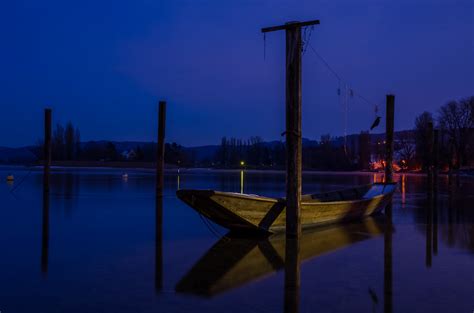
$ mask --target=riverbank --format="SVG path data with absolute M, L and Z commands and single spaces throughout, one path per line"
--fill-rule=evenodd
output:
M 52 163 L 52 171 L 67 170 L 102 170 L 106 169 L 111 170 L 117 169 L 133 171 L 136 170 L 148 172 L 155 172 L 155 163 L 149 162 L 111 162 L 89 161 L 57 161 Z M 165 172 L 171 172 L 178 171 L 183 172 L 187 171 L 198 172 L 210 171 L 226 173 L 239 172 L 243 170 L 248 173 L 286 174 L 284 169 L 270 169 L 266 168 L 260 169 L 250 169 L 246 168 L 236 169 L 214 168 L 206 168 L 194 167 L 190 168 L 182 167 L 178 167 L 175 165 L 165 164 Z M 329 171 L 322 170 L 304 169 L 302 173 L 309 174 L 354 175 L 370 175 L 379 174 L 383 175 L 383 171 Z M 0 164 L 0 168 L 22 169 L 27 168 L 31 170 L 42 170 L 42 164 L 30 165 L 18 165 Z M 397 172 L 396 175 L 419 176 L 426 176 L 426 174 L 421 172 Z M 474 177 L 473 170 L 467 170 L 460 173 L 461 176 L 470 177 Z M 449 174 L 446 172 L 440 172 L 441 177 Z

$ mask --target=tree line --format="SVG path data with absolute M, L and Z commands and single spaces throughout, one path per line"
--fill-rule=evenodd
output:
M 402 131 L 396 133 L 394 146 L 396 162 L 402 170 L 426 169 L 430 156 L 428 152 L 428 126 L 431 122 L 439 131 L 439 155 L 440 165 L 444 168 L 457 169 L 474 164 L 474 96 L 462 99 L 450 101 L 439 108 L 435 114 L 424 112 L 415 118 L 415 125 L 413 131 Z M 286 156 L 284 141 L 264 142 L 260 136 L 253 136 L 247 139 L 229 138 L 223 137 L 214 155 L 205 159 L 196 157 L 195 150 L 185 148 L 176 143 L 165 143 L 165 163 L 184 167 L 249 168 L 267 168 L 284 169 Z M 321 136 L 319 141 L 312 141 L 303 145 L 303 167 L 307 169 L 332 170 L 346 170 L 369 169 L 369 164 L 375 160 L 384 160 L 385 147 L 379 135 L 371 135 L 367 132 L 363 132 L 359 135 L 349 136 L 342 145 L 343 137 L 332 137 L 328 134 Z M 152 162 L 156 161 L 157 147 L 156 143 L 144 143 L 120 152 L 112 141 L 94 141 L 82 143 L 79 128 L 69 122 L 64 125 L 56 124 L 52 136 L 52 159 L 59 161 L 127 161 Z M 39 142 L 35 150 L 38 158 L 42 158 L 42 142 Z M 373 138 L 380 138 L 376 143 Z
M 413 160 L 420 165 L 425 171 L 430 157 L 428 154 L 428 126 L 431 122 L 439 131 L 439 154 L 440 166 L 451 169 L 458 169 L 464 166 L 472 165 L 474 161 L 474 96 L 462 99 L 450 101 L 440 107 L 435 115 L 426 111 L 415 118 L 415 136 L 416 148 L 413 154 Z
M 219 168 L 272 168 L 281 169 L 285 167 L 286 153 L 285 143 L 281 141 L 265 142 L 258 136 L 253 136 L 246 140 L 223 137 L 219 148 L 213 160 L 212 165 Z M 311 144 L 303 146 L 302 150 L 303 168 L 341 170 L 356 169 L 358 164 L 354 162 L 355 146 L 350 149 L 331 144 L 336 140 L 328 134 L 321 136 L 320 142 L 314 142 Z

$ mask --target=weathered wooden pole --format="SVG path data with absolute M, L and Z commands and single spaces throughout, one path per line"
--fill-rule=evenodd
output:
M 433 167 L 434 187 L 434 192 L 437 193 L 438 187 L 439 164 L 439 130 L 435 128 L 433 135 L 434 135 L 433 150 Z
M 301 66 L 302 60 L 301 56 L 302 44 L 300 27 L 292 27 L 286 29 L 286 151 L 287 158 L 286 163 L 287 172 L 286 181 L 286 197 L 287 201 L 286 214 L 286 231 L 287 237 L 299 237 L 301 231 L 300 218 L 301 206 L 300 208 L 302 183 L 302 142 L 301 133 L 302 129 L 301 124 L 302 119 L 301 114 L 302 109 L 301 72 Z
M 429 121 L 427 128 L 427 137 L 426 147 L 427 151 L 425 152 L 427 156 L 427 174 L 428 186 L 427 186 L 429 195 L 430 194 L 432 194 L 433 190 L 433 165 L 434 163 L 433 158 L 434 144 L 433 123 Z
M 287 238 L 298 238 L 301 232 L 300 217 L 301 184 L 302 180 L 302 142 L 301 126 L 302 96 L 302 48 L 301 27 L 319 24 L 319 20 L 314 20 L 305 22 L 290 22 L 279 26 L 262 28 L 263 33 L 281 30 L 285 30 L 286 34 L 286 141 L 286 168 L 287 172 L 286 179 L 286 234 Z
M 437 188 L 435 184 L 435 191 L 433 199 L 433 248 L 433 254 L 436 255 L 438 254 L 438 208 L 437 204 L 438 198 Z
M 393 226 L 392 225 L 392 203 L 391 201 L 385 209 L 385 213 L 387 221 L 385 226 L 384 243 L 384 312 L 392 312 L 393 308 L 393 280 L 392 239 Z M 393 143 L 394 137 L 394 109 L 395 95 L 386 95 L 386 155 L 385 160 L 386 164 L 385 169 L 385 182 L 389 183 L 393 182 L 393 153 L 394 147 Z
M 52 111 L 49 107 L 44 110 L 44 133 L 43 156 L 43 188 L 44 192 L 49 192 L 50 186 L 50 177 L 51 157 L 52 153 L 51 152 L 52 144 L 51 137 L 52 129 L 51 125 L 52 121 Z
M 159 101 L 158 124 L 158 128 L 157 151 L 156 176 L 156 195 L 161 196 L 163 192 L 164 178 L 164 167 L 165 145 L 165 133 L 166 111 L 166 101 Z
M 394 138 L 394 109 L 395 95 L 387 95 L 386 98 L 386 155 L 385 160 L 386 164 L 385 169 L 385 182 L 389 183 L 393 182 L 393 154 L 394 146 L 393 142 Z
M 285 263 L 285 301 L 284 312 L 298 312 L 300 279 L 299 239 L 301 232 L 300 214 L 301 210 L 302 170 L 302 129 L 301 125 L 302 117 L 302 48 L 301 27 L 319 24 L 319 20 L 302 22 L 290 22 L 279 26 L 263 28 L 263 33 L 281 30 L 285 30 L 286 34 L 286 146 L 286 246 L 285 254 L 286 256 Z

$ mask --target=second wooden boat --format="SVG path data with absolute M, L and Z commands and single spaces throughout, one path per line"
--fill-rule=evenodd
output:
M 179 198 L 201 214 L 218 224 L 233 231 L 241 232 L 248 231 L 255 231 L 269 233 L 281 232 L 285 230 L 286 220 L 286 199 L 278 199 L 259 196 L 209 190 L 180 190 L 176 192 Z M 375 183 L 373 184 L 350 188 L 342 190 L 317 194 L 304 195 L 301 199 L 301 224 L 304 228 L 361 218 L 381 211 L 390 201 L 396 188 L 396 183 Z

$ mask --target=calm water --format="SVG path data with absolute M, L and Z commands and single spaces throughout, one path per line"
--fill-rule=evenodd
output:
M 207 170 L 167 173 L 165 195 L 161 204 L 154 199 L 154 174 L 144 171 L 128 171 L 128 180 L 122 178 L 122 170 L 65 170 L 53 172 L 50 198 L 43 198 L 41 172 L 0 168 L 0 282 L 0 309 L 1 313 L 45 312 L 283 312 L 285 300 L 301 312 L 474 312 L 474 179 L 463 179 L 460 187 L 450 189 L 444 176 L 440 178 L 439 195 L 430 202 L 424 189 L 425 180 L 421 177 L 405 176 L 393 201 L 393 230 L 384 218 L 369 219 L 360 223 L 324 228 L 305 234 L 301 242 L 301 286 L 299 292 L 285 290 L 285 239 L 277 236 L 267 240 L 229 239 L 222 237 L 227 231 L 215 225 L 209 225 L 196 213 L 176 198 L 175 191 L 179 188 L 205 188 L 250 193 L 272 196 L 284 196 L 284 175 L 272 173 L 245 173 L 241 187 L 241 172 L 218 172 Z M 372 182 L 374 175 L 340 175 L 304 174 L 304 191 L 310 193 Z M 14 185 L 8 185 L 4 179 L 10 171 L 17 177 Z

